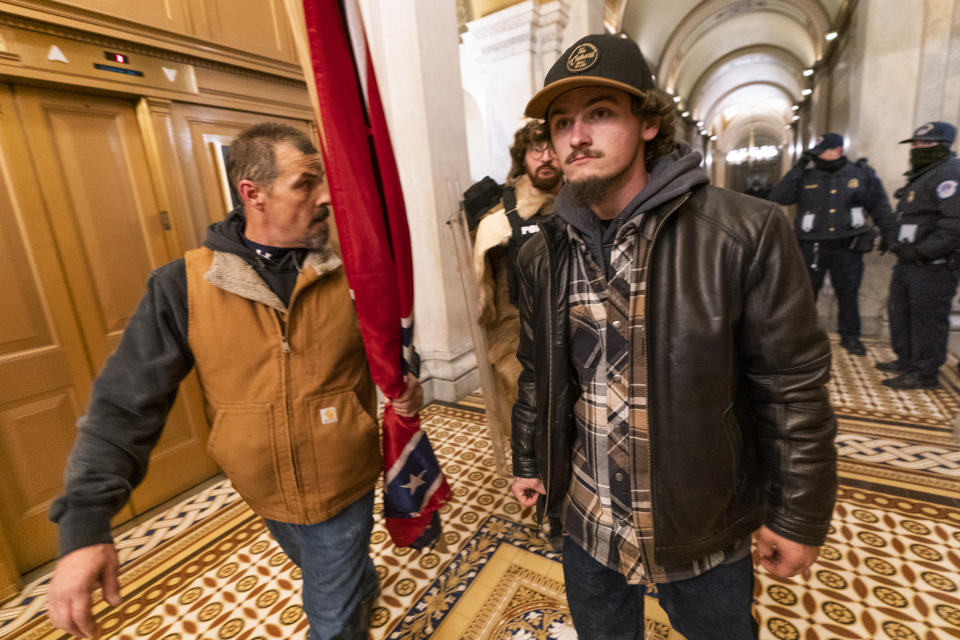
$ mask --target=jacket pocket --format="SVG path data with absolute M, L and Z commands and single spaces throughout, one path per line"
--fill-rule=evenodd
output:
M 217 411 L 207 445 L 207 450 L 229 479 L 238 493 L 249 502 L 276 506 L 284 504 L 279 475 L 273 409 L 271 404 L 222 405 Z
M 324 494 L 334 497 L 340 490 L 351 490 L 366 479 L 379 473 L 380 465 L 379 431 L 377 422 L 363 407 L 356 393 L 352 389 L 342 392 L 309 397 L 306 403 L 310 428 L 310 437 L 317 469 L 319 486 Z
M 742 454 L 743 444 L 743 438 L 740 426 L 733 411 L 734 405 L 730 404 L 724 411 L 721 417 L 724 433 L 727 439 L 730 453 L 730 462 L 731 464 L 730 475 L 734 492 L 738 493 L 745 479 L 745 472 L 743 468 L 743 458 Z

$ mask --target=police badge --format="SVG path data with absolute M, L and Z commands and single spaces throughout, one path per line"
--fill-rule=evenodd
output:
M 937 187 L 937 194 L 940 199 L 946 199 L 952 197 L 957 191 L 958 182 L 954 180 L 947 180 L 940 183 Z

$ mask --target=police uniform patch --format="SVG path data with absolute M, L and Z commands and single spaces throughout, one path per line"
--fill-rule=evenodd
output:
M 848 183 L 848 187 L 851 189 L 857 189 L 859 186 L 859 180 L 856 178 L 851 178 Z
M 570 53 L 566 62 L 566 66 L 569 72 L 576 73 L 584 71 L 595 65 L 599 58 L 599 52 L 596 46 L 590 43 L 583 43 Z
M 937 187 L 937 194 L 940 199 L 946 199 L 952 197 L 957 191 L 958 182 L 954 180 L 947 180 L 940 183 Z

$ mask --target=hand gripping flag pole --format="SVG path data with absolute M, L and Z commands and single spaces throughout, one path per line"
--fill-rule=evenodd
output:
M 319 113 L 322 146 L 334 214 L 344 262 L 373 379 L 388 399 L 400 396 L 406 388 L 403 375 L 412 369 L 414 354 L 412 346 L 413 274 L 410 240 L 400 182 L 374 72 L 359 13 L 353 0 L 302 0 Z M 425 433 L 420 427 L 419 416 L 405 417 L 397 415 L 389 403 L 383 417 L 384 507 L 387 528 L 395 544 L 420 549 L 432 543 L 441 533 L 438 509 L 450 499 L 450 491 Z

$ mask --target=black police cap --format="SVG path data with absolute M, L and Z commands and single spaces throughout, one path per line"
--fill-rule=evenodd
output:
M 956 137 L 957 130 L 954 126 L 946 122 L 938 121 L 932 121 L 919 126 L 914 131 L 912 137 L 900 141 L 901 144 L 915 141 L 938 142 L 952 145 Z

